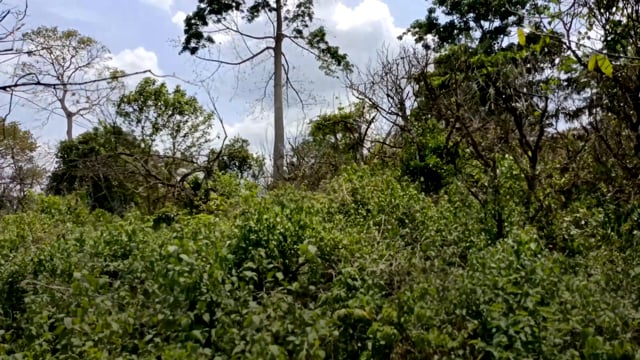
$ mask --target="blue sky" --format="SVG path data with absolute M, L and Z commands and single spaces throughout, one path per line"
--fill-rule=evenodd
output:
M 195 8 L 195 0 L 30 0 L 28 28 L 44 25 L 54 25 L 60 28 L 73 28 L 96 39 L 106 45 L 114 55 L 114 63 L 125 70 L 132 71 L 150 68 L 164 74 L 175 74 L 185 79 L 206 75 L 211 67 L 186 55 L 179 55 L 175 42 L 181 35 L 179 20 Z M 396 44 L 395 35 L 417 18 L 424 16 L 428 3 L 424 0 L 319 0 L 316 6 L 317 20 L 327 26 L 332 41 L 348 53 L 354 63 L 363 67 L 383 43 Z M 213 79 L 211 91 L 231 135 L 239 134 L 249 139 L 255 149 L 267 150 L 270 146 L 269 129 L 271 118 L 269 101 L 260 102 L 264 82 L 268 77 L 268 67 L 255 64 L 243 69 L 224 69 Z M 296 132 L 300 124 L 315 114 L 335 108 L 335 97 L 346 98 L 339 82 L 325 77 L 317 70 L 313 58 L 293 51 L 288 59 L 295 65 L 293 77 L 305 93 L 315 96 L 305 115 L 301 113 L 299 104 L 293 102 L 287 112 L 287 127 L 290 133 Z M 42 126 L 44 115 L 35 113 L 26 107 L 12 114 L 44 141 L 54 142 L 64 137 L 64 121 L 52 117 L 46 126 Z M 218 52 L 226 59 L 234 59 L 231 43 L 223 42 Z M 261 23 L 246 28 L 259 31 Z M 8 0 L 8 4 L 21 2 L 19 0 Z M 206 102 L 201 92 L 197 94 Z

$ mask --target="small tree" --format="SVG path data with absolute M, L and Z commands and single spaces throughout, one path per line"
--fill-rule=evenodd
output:
M 231 173 L 236 175 L 240 178 L 245 178 L 257 181 L 262 177 L 264 168 L 264 157 L 253 154 L 249 149 L 250 144 L 248 140 L 238 136 L 232 138 L 223 146 L 222 151 L 217 162 L 217 169 L 224 173 Z
M 133 91 L 123 95 L 118 102 L 116 113 L 122 121 L 122 125 L 137 136 L 144 145 L 150 155 L 154 150 L 165 156 L 168 164 L 172 161 L 182 160 L 195 161 L 201 156 L 206 156 L 207 150 L 212 141 L 214 116 L 201 105 L 195 96 L 190 96 L 178 85 L 170 92 L 166 83 L 161 83 L 156 79 L 148 77 L 142 80 Z M 178 168 L 166 169 L 175 172 Z
M 29 131 L 21 129 L 19 125 L 15 122 L 7 122 L 3 119 L 0 119 L 0 212 L 14 211 L 18 210 L 23 206 L 23 202 L 29 190 L 35 189 L 39 185 L 44 176 L 44 169 L 36 163 L 35 153 L 38 147 L 37 143 Z
M 371 128 L 375 121 L 376 116 L 365 103 L 359 102 L 348 108 L 340 107 L 337 112 L 320 115 L 310 123 L 308 135 L 298 143 L 291 146 L 291 154 L 288 166 L 290 170 L 287 179 L 292 182 L 311 188 L 316 188 L 323 181 L 332 177 L 344 166 L 364 163 L 367 158 L 367 152 L 370 141 L 369 137 Z
M 102 125 L 82 134 L 74 139 L 62 141 L 59 145 L 56 153 L 57 165 L 51 174 L 47 186 L 47 192 L 56 195 L 64 195 L 79 192 L 85 193 L 90 207 L 94 209 L 98 208 L 116 213 L 121 213 L 138 203 L 149 183 L 140 174 L 136 167 L 131 165 L 120 153 L 137 154 L 142 153 L 143 149 L 140 143 L 133 134 L 127 132 L 118 126 Z

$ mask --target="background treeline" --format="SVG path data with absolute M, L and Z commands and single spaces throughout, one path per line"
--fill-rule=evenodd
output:
M 154 77 L 143 78 L 133 90 L 122 85 L 119 70 L 99 67 L 84 75 L 108 80 L 73 86 L 84 81 L 57 75 L 58 86 L 43 85 L 44 74 L 56 68 L 35 50 L 28 63 L 16 65 L 29 77 L 40 74 L 29 86 L 3 85 L 2 91 L 27 91 L 55 103 L 68 121 L 67 138 L 57 146 L 55 169 L 48 174 L 37 160 L 37 141 L 17 123 L 3 119 L 0 140 L 0 340 L 0 357 L 41 358 L 396 359 L 522 359 L 526 358 L 635 359 L 640 352 L 640 156 L 640 5 L 635 1 L 613 0 L 538 1 L 524 0 L 435 0 L 424 19 L 416 21 L 407 32 L 417 44 L 380 49 L 369 68 L 344 66 L 340 75 L 355 101 L 309 121 L 305 134 L 289 141 L 282 163 L 251 152 L 247 139 L 227 138 L 217 113 L 178 86 L 171 88 Z M 107 52 L 98 43 L 75 32 L 40 27 L 23 35 L 35 44 L 79 44 L 71 49 L 61 45 L 55 61 L 100 58 L 92 51 Z M 199 31 L 197 19 L 221 17 L 228 10 L 204 4 L 185 23 L 186 34 Z M 72 126 L 88 107 L 99 120 L 92 129 L 74 137 Z M 313 32 L 309 44 L 342 62 L 338 52 Z M 249 20 L 265 2 L 245 9 Z

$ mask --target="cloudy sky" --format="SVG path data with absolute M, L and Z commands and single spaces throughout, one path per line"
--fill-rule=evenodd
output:
M 30 0 L 28 29 L 41 25 L 56 26 L 62 29 L 73 28 L 96 39 L 106 45 L 114 55 L 113 64 L 127 71 L 150 69 L 159 74 L 174 74 L 183 79 L 192 80 L 204 77 L 212 72 L 213 65 L 195 59 L 186 54 L 179 55 L 177 44 L 182 34 L 182 19 L 195 8 L 195 0 Z M 331 43 L 340 46 L 356 65 L 364 66 L 383 44 L 397 45 L 396 36 L 414 20 L 424 15 L 428 4 L 425 0 L 318 0 L 316 7 L 316 20 L 327 27 Z M 209 83 L 210 89 L 230 135 L 239 134 L 249 139 L 256 150 L 268 150 L 271 145 L 272 119 L 270 90 L 264 99 L 264 84 L 269 78 L 270 57 L 263 62 L 257 61 L 240 68 L 222 68 Z M 301 91 L 307 105 L 304 114 L 292 95 L 286 114 L 287 129 L 290 135 L 299 130 L 300 124 L 322 111 L 332 111 L 346 95 L 339 81 L 325 77 L 318 69 L 313 58 L 292 46 L 285 48 L 292 69 L 291 74 L 294 85 Z M 45 124 L 45 114 L 34 112 L 25 107 L 12 113 L 12 117 L 34 132 L 42 142 L 54 142 L 65 137 L 64 120 L 53 117 Z M 232 61 L 247 53 L 244 44 L 232 38 L 220 36 L 221 44 L 214 50 L 217 57 Z M 241 28 L 256 35 L 264 34 L 266 23 L 259 22 Z M 206 106 L 209 102 L 208 97 L 196 88 L 181 84 L 199 97 Z M 5 4 L 19 4 L 20 0 L 5 0 Z M 259 44 L 248 44 L 254 50 L 259 50 Z M 171 79 L 172 86 L 181 82 Z

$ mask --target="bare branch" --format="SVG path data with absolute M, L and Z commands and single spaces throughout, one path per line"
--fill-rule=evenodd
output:
M 240 30 L 237 21 L 234 28 L 223 23 L 219 23 L 222 27 L 222 29 L 221 29 L 210 31 L 207 32 L 212 32 L 214 33 L 224 31 L 229 31 L 239 35 L 243 38 L 247 38 L 255 40 L 275 40 L 275 35 L 267 36 L 258 36 L 249 34 L 244 32 Z
M 285 76 L 285 81 L 291 88 L 300 102 L 303 115 L 304 116 L 306 117 L 306 113 L 304 100 L 302 98 L 298 90 L 293 84 L 290 77 L 289 72 L 290 66 L 287 58 L 285 53 L 283 52 L 282 54 L 284 62 L 283 67 L 284 72 Z
M 119 74 L 112 76 L 89 80 L 76 82 L 44 82 L 39 80 L 26 82 L 19 82 L 20 78 L 12 84 L 4 85 L 0 85 L 0 91 L 4 91 L 6 92 L 17 88 L 37 86 L 39 87 L 60 88 L 71 86 L 82 86 L 102 82 L 115 80 L 145 74 L 149 74 L 159 78 L 170 78 L 176 76 L 170 75 L 162 75 L 156 74 L 151 70 L 143 70 L 141 71 L 133 72 L 131 73 Z M 27 76 L 33 76 L 36 74 L 27 74 L 22 76 L 23 79 Z
M 198 59 L 206 61 L 225 65 L 234 66 L 241 65 L 250 61 L 256 58 L 260 55 L 268 51 L 274 49 L 271 47 L 266 47 L 261 50 L 253 55 L 246 58 L 237 62 L 232 62 L 215 59 L 204 58 L 204 57 L 197 55 L 193 55 Z

